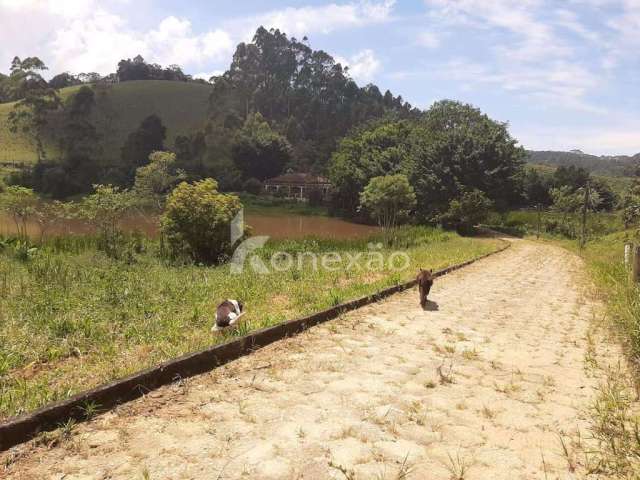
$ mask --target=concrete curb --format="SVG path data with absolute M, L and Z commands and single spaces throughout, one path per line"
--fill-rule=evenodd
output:
M 258 349 L 277 341 L 302 332 L 314 326 L 336 318 L 344 313 L 378 301 L 393 294 L 416 286 L 416 279 L 408 282 L 382 290 L 373 294 L 349 301 L 323 311 L 252 332 L 242 337 L 197 352 L 189 353 L 126 377 L 78 394 L 64 400 L 47 405 L 35 411 L 9 419 L 0 425 L 0 452 L 31 439 L 39 433 L 55 429 L 68 420 L 85 421 L 84 407 L 90 403 L 99 406 L 101 413 L 120 404 L 140 397 L 155 389 L 182 379 L 210 371 L 219 366 L 253 352 Z M 439 277 L 506 250 L 511 244 L 505 241 L 505 245 L 497 250 L 460 264 L 454 265 L 434 273 L 434 277 Z

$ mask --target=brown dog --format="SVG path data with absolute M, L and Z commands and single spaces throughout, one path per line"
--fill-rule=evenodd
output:
M 431 270 L 420 269 L 420 271 L 417 277 L 417 282 L 419 287 L 420 301 L 420 305 L 424 308 L 427 303 L 427 297 L 434 282 L 434 278 Z

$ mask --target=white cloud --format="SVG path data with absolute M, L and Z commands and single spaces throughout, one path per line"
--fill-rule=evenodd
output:
M 348 66 L 350 76 L 359 83 L 368 83 L 372 82 L 375 76 L 379 71 L 381 67 L 381 63 L 374 53 L 371 49 L 365 49 L 358 53 L 347 59 L 340 56 L 336 57 L 336 61 L 344 66 Z
M 175 63 L 191 67 L 203 66 L 207 62 L 227 60 L 233 49 L 234 43 L 228 33 L 220 29 L 194 34 L 190 20 L 170 16 L 161 21 L 157 27 L 147 32 L 133 30 L 123 18 L 104 9 L 95 0 L 37 1 L 0 0 L 0 16 L 3 20 L 3 28 L 0 32 L 0 69 L 6 69 L 12 56 L 39 55 L 49 66 L 51 72 L 69 71 L 78 73 L 93 71 L 103 74 L 113 72 L 119 60 L 141 54 L 148 60 L 166 65 Z
M 76 18 L 69 22 L 52 33 L 53 37 L 51 41 L 50 58 L 46 59 L 50 66 L 52 72 L 69 71 L 74 72 L 97 72 L 103 74 L 114 72 L 118 61 L 124 57 L 131 57 L 139 53 L 144 56 L 150 53 L 147 42 L 142 38 L 125 29 L 125 23 L 123 19 L 101 9 L 97 9 L 84 18 Z
M 541 0 L 424 0 L 430 10 L 430 15 L 453 29 L 463 27 L 476 30 L 480 39 L 487 31 L 498 34 L 501 40 L 491 43 L 487 52 L 492 58 L 479 65 L 476 60 L 460 58 L 446 64 L 444 68 L 445 74 L 463 82 L 463 88 L 472 88 L 474 84 L 493 84 L 505 90 L 515 92 L 555 107 L 559 105 L 583 111 L 603 112 L 587 101 L 588 94 L 603 84 L 604 78 L 597 68 L 582 59 L 577 55 L 575 46 L 558 29 L 568 30 L 595 43 L 599 37 L 584 26 L 573 12 L 563 9 L 549 10 L 551 3 Z
M 435 49 L 439 47 L 441 42 L 440 37 L 431 31 L 423 31 L 418 34 L 416 42 L 419 45 L 431 49 Z
M 367 25 L 385 22 L 390 19 L 396 0 L 382 0 L 378 1 L 361 0 L 342 4 L 331 3 L 327 5 L 298 7 L 288 7 L 252 17 L 241 21 L 231 22 L 232 29 L 239 29 L 245 40 L 251 37 L 259 25 L 268 28 L 277 28 L 291 36 L 301 37 L 315 33 L 327 34 L 340 29 L 360 27 Z
M 109 11 L 104 2 L 91 0 L 0 0 L 0 17 L 2 21 L 0 32 L 0 71 L 6 70 L 13 56 L 39 55 L 49 66 L 51 72 L 69 71 L 74 72 L 96 71 L 103 74 L 113 72 L 118 60 L 140 54 L 147 60 L 165 65 L 176 63 L 187 69 L 207 67 L 223 67 L 230 59 L 235 44 L 252 36 L 258 26 L 281 28 L 289 35 L 302 36 L 315 33 L 329 33 L 339 29 L 354 28 L 387 21 L 391 16 L 396 0 L 355 0 L 348 3 L 294 8 L 290 7 L 245 19 L 226 22 L 222 27 L 199 33 L 194 32 L 190 20 L 173 16 L 166 17 L 155 27 L 147 31 L 135 30 L 124 18 Z M 366 56 L 353 60 L 355 74 L 368 79 L 377 70 L 379 63 L 374 57 Z
M 576 148 L 595 155 L 609 155 L 613 154 L 626 155 L 633 155 L 640 152 L 640 138 L 637 133 L 640 129 L 640 124 L 632 125 L 614 125 L 608 126 L 601 126 L 597 128 L 551 127 L 528 126 L 524 128 L 513 128 L 515 137 L 528 149 L 541 150 L 560 150 L 567 151 Z
M 200 34 L 194 34 L 189 20 L 170 16 L 161 21 L 157 29 L 150 31 L 146 37 L 146 47 L 152 57 L 158 62 L 162 64 L 200 65 L 209 60 L 221 60 L 229 57 L 233 49 L 233 41 L 228 33 L 220 29 Z
M 585 27 L 579 20 L 575 12 L 564 9 L 559 9 L 555 11 L 556 16 L 555 23 L 560 26 L 576 34 L 593 43 L 598 43 L 601 39 L 600 35 L 596 32 Z
M 201 72 L 193 74 L 192 77 L 195 79 L 203 79 L 207 81 L 209 81 L 210 78 L 214 76 L 219 76 L 221 75 L 225 72 L 221 70 L 213 70 L 215 71 L 205 72 Z
M 489 85 L 520 94 L 532 100 L 543 101 L 545 105 L 555 107 L 559 105 L 582 111 L 597 113 L 605 113 L 605 111 L 588 103 L 584 98 L 588 92 L 597 88 L 600 84 L 600 79 L 581 66 L 561 60 L 553 61 L 541 68 L 537 66 L 522 66 L 516 69 L 496 69 L 492 66 L 462 59 L 456 59 L 434 68 L 444 78 L 454 80 L 470 91 L 475 85 L 484 88 Z

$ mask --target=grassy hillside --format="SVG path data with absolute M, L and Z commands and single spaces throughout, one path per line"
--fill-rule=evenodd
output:
M 192 83 L 148 80 L 127 82 L 104 87 L 96 87 L 96 104 L 92 120 L 101 135 L 102 152 L 101 157 L 106 160 L 119 158 L 120 148 L 128 135 L 147 116 L 154 113 L 160 116 L 167 129 L 167 145 L 171 147 L 176 136 L 189 133 L 201 127 L 206 119 L 210 86 Z M 0 104 L 0 163 L 31 163 L 36 161 L 35 149 L 29 138 L 22 134 L 12 134 L 8 128 L 7 117 L 14 103 Z M 51 126 L 44 137 L 48 154 L 52 160 L 57 156 L 57 142 L 56 137 L 60 122 L 54 113 L 50 122 Z M 60 94 L 64 101 L 79 89 L 78 85 L 60 90 Z

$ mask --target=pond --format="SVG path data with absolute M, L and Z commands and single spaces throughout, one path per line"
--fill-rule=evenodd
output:
M 378 231 L 378 227 L 353 223 L 333 217 L 280 213 L 271 215 L 264 212 L 256 213 L 246 212 L 245 221 L 247 225 L 252 226 L 252 235 L 265 235 L 278 239 L 301 238 L 307 236 L 341 239 L 346 238 L 359 238 L 368 236 Z M 140 231 L 153 238 L 157 237 L 158 233 L 157 217 L 153 215 L 133 214 L 122 219 L 121 226 L 127 231 Z M 66 234 L 88 234 L 93 233 L 92 227 L 79 220 L 66 220 L 53 226 L 46 232 L 47 236 Z M 0 235 L 6 235 L 15 234 L 16 228 L 12 218 L 0 213 Z M 28 234 L 34 238 L 38 238 L 40 234 L 37 224 L 30 222 L 28 226 Z

